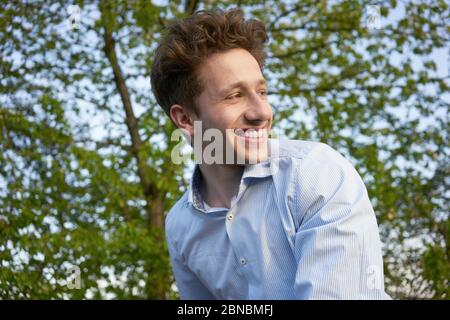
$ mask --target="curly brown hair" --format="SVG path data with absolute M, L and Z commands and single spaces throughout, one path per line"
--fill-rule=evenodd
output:
M 195 106 L 195 98 L 203 91 L 203 84 L 197 76 L 197 71 L 202 62 L 212 54 L 235 48 L 241 48 L 247 50 L 257 61 L 261 69 L 264 65 L 265 57 L 264 45 L 267 40 L 267 33 L 263 23 L 254 19 L 245 20 L 243 13 L 240 9 L 232 9 L 227 11 L 215 10 L 207 10 L 198 11 L 191 16 L 177 21 L 168 28 L 168 32 L 160 42 L 155 54 L 151 72 L 151 81 L 152 89 L 158 103 L 170 118 L 170 107 L 176 103 L 197 113 Z

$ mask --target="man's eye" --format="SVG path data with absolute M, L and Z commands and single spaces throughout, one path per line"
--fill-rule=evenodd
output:
M 225 99 L 230 100 L 241 97 L 243 95 L 239 92 L 234 94 L 233 94 L 227 97 L 227 98 Z
M 260 93 L 261 95 L 265 96 L 269 95 L 268 94 L 267 90 L 261 90 Z

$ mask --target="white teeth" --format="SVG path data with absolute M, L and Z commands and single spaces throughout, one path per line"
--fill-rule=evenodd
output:
M 240 128 L 239 128 L 235 130 L 236 135 L 243 137 L 245 134 L 244 130 Z
M 243 129 L 239 128 L 237 129 L 235 129 L 235 134 L 242 137 L 255 138 L 259 138 L 263 137 L 264 131 L 264 129 L 260 129 L 256 130 L 252 129 L 249 129 L 245 131 Z

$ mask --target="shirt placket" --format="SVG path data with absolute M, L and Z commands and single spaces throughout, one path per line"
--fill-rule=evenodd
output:
M 226 231 L 231 245 L 239 266 L 239 269 L 248 280 L 247 272 L 249 262 L 248 260 L 248 256 L 244 249 L 240 245 L 241 241 L 239 241 L 239 238 L 234 236 L 233 231 L 233 226 L 236 222 L 237 215 L 242 213 L 239 213 L 239 201 L 242 196 L 248 187 L 247 181 L 243 180 L 240 186 L 238 194 L 231 202 L 230 209 L 227 213 L 225 221 Z

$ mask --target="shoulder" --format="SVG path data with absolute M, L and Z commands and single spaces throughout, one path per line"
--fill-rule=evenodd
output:
M 324 144 L 319 142 L 300 140 L 277 139 L 273 139 L 271 142 L 271 155 L 272 159 L 287 158 L 291 158 L 302 159 L 308 156 L 314 149 L 321 148 Z
M 275 179 L 281 194 L 287 195 L 287 202 L 299 216 L 294 216 L 297 228 L 302 221 L 306 221 L 319 212 L 320 219 L 328 221 L 336 221 L 344 216 L 358 212 L 371 215 L 374 211 L 370 208 L 370 202 L 365 185 L 355 168 L 346 158 L 327 144 L 315 142 L 290 141 L 280 145 L 280 155 L 278 163 L 279 169 Z M 356 212 L 353 208 L 365 208 Z M 325 206 L 327 210 L 321 211 Z
M 298 140 L 273 140 L 271 143 L 271 161 L 282 164 L 288 164 L 293 166 L 297 166 L 301 165 L 303 169 L 309 166 L 336 166 L 349 168 L 352 167 L 349 161 L 344 158 L 341 154 L 330 146 L 324 143 L 312 141 Z
M 288 181 L 294 184 L 294 188 L 298 187 L 304 190 L 334 190 L 344 182 L 350 183 L 351 181 L 354 186 L 363 184 L 361 178 L 356 170 L 350 162 L 344 156 L 327 144 L 318 142 L 297 140 L 280 140 L 277 154 L 271 158 L 271 165 L 274 176 L 285 183 Z
M 188 197 L 189 191 L 186 191 L 183 195 L 174 205 L 170 210 L 166 216 L 165 223 L 165 229 L 167 240 L 170 242 L 175 239 L 177 234 L 180 234 L 181 229 L 182 229 L 184 224 L 186 224 L 186 219 L 189 215 L 187 214 L 188 208 Z

